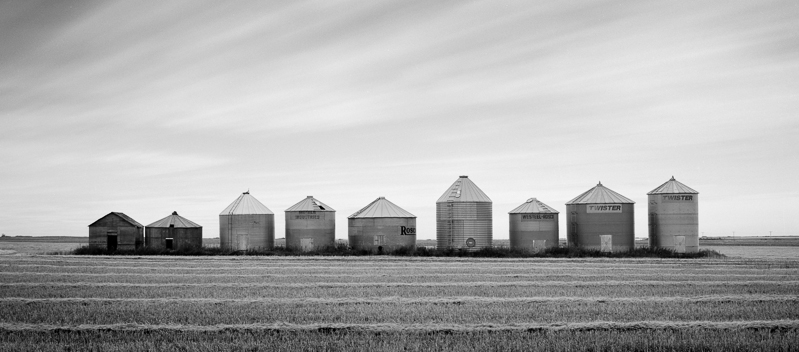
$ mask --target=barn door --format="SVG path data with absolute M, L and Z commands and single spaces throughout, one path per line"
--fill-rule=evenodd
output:
M 108 232 L 107 235 L 107 250 L 110 252 L 116 251 L 118 246 L 118 234 L 115 232 Z
M 600 235 L 601 247 L 600 251 L 603 252 L 612 252 L 612 235 Z
M 675 236 L 674 239 L 675 242 L 674 249 L 676 253 L 685 253 L 686 250 L 685 245 L 685 236 Z
M 239 233 L 236 235 L 237 239 L 237 250 L 240 251 L 245 251 L 248 249 L 248 245 L 249 235 L 246 233 Z
M 314 243 L 313 238 L 302 238 L 300 239 L 301 243 L 301 247 L 303 251 L 310 251 L 314 249 Z

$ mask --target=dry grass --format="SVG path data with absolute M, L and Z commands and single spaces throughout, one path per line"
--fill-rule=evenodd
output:
M 0 350 L 195 350 L 202 351 L 225 350 L 526 350 L 538 348 L 563 351 L 586 350 L 787 350 L 795 347 L 799 322 L 799 265 L 792 261 L 722 259 L 507 259 L 358 257 L 336 258 L 294 257 L 148 257 L 0 256 L 0 346 Z

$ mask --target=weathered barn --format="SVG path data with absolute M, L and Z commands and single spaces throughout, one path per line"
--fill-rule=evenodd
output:
M 202 226 L 201 226 L 181 216 L 175 211 L 172 214 L 148 225 L 145 230 L 145 245 L 150 248 L 175 250 L 179 249 L 198 248 L 202 246 Z
M 286 241 L 286 247 L 298 249 L 305 251 L 321 248 L 330 247 L 335 245 L 335 219 L 336 213 L 334 209 L 311 196 L 307 196 L 306 198 L 289 208 L 285 210 L 286 228 L 285 227 Z
M 348 218 L 348 237 L 350 247 L 360 250 L 365 250 L 378 253 L 395 250 L 403 247 L 415 250 L 416 240 L 416 217 L 383 197 L 380 197 Z
M 111 212 L 89 225 L 89 246 L 96 248 L 106 248 L 110 251 L 121 250 L 133 250 L 142 246 L 144 241 L 144 226 L 125 214 L 120 212 Z
M 274 213 L 255 198 L 248 192 L 244 192 L 237 199 L 221 212 L 219 216 L 220 234 L 220 246 L 225 249 L 243 251 L 249 249 L 262 249 L 271 250 L 274 246 Z

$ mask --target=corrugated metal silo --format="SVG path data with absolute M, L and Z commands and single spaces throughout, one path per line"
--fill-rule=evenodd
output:
M 558 247 L 559 243 L 559 212 L 540 201 L 535 198 L 530 198 L 526 202 L 509 212 L 510 226 L 510 248 L 532 251 L 537 251 L 552 247 Z
M 355 249 L 377 252 L 392 251 L 402 247 L 413 249 L 416 244 L 416 217 L 383 197 L 379 197 L 368 205 L 352 215 L 348 219 L 348 232 L 349 246 Z
M 600 250 L 605 252 L 630 250 L 634 248 L 634 201 L 619 194 L 603 186 L 600 181 L 598 185 L 573 199 L 567 203 L 567 239 L 570 246 Z
M 145 246 L 152 248 L 179 249 L 194 248 L 198 248 L 202 246 L 202 226 L 199 225 L 181 216 L 175 211 L 170 215 L 146 226 L 145 231 Z
M 274 246 L 274 213 L 255 198 L 248 192 L 244 192 L 232 203 L 219 214 L 220 234 L 220 246 L 225 249 L 232 250 L 265 249 L 270 251 Z
M 649 243 L 652 248 L 658 247 L 672 249 L 679 253 L 694 253 L 699 250 L 698 235 L 698 192 L 678 181 L 673 176 L 670 180 L 648 193 L 649 227 Z
M 463 248 L 474 250 L 492 246 L 492 200 L 466 176 L 460 176 L 452 185 L 436 202 L 437 248 Z
M 300 249 L 305 251 L 327 247 L 334 246 L 335 242 L 335 210 L 311 196 L 309 196 L 293 206 L 285 210 L 286 224 L 286 247 Z

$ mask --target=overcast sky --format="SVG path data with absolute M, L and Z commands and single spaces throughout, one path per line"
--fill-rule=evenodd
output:
M 204 237 L 218 237 L 218 214 L 246 190 L 276 213 L 276 238 L 284 237 L 284 210 L 310 194 L 337 210 L 337 238 L 347 238 L 347 217 L 381 195 L 417 216 L 418 239 L 435 239 L 435 202 L 460 175 L 468 175 L 494 202 L 494 239 L 508 238 L 508 212 L 532 196 L 562 212 L 560 237 L 565 238 L 565 203 L 599 183 L 635 201 L 636 237 L 647 237 L 647 192 L 673 177 L 700 192 L 700 231 L 705 235 L 798 235 L 799 227 L 799 2 L 791 1 L 351 1 L 37 1 L 0 1 L 0 232 L 9 235 L 88 236 L 87 225 L 111 211 L 124 212 L 145 225 L 176 212 L 203 226 Z

